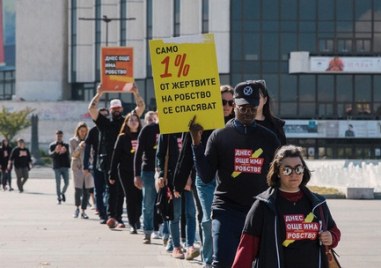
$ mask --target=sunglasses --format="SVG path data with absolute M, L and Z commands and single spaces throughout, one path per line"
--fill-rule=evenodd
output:
M 299 165 L 295 167 L 294 168 L 289 166 L 286 166 L 282 168 L 282 174 L 286 176 L 290 176 L 294 171 L 296 173 L 294 174 L 300 175 L 304 173 L 304 167 L 301 165 Z
M 229 100 L 224 100 L 223 98 L 222 102 L 223 106 L 227 105 L 227 104 L 232 107 L 234 103 L 234 101 L 232 100 L 227 101 Z
M 238 106 L 238 104 L 236 107 L 238 111 L 242 114 L 248 114 L 248 113 L 252 114 L 256 113 L 257 109 L 257 107 L 249 105 L 242 106 Z

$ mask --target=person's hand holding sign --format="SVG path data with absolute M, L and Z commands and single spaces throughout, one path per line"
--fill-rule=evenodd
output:
M 192 144 L 194 145 L 198 145 L 201 143 L 201 139 L 203 131 L 203 127 L 199 124 L 195 123 L 196 117 L 195 115 L 191 121 L 190 121 L 189 125 L 189 129 L 192 140 Z

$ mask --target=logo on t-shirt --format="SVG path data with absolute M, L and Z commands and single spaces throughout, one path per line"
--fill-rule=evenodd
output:
M 305 218 L 303 214 L 292 214 L 284 215 L 284 219 L 286 234 L 286 238 L 284 242 L 283 241 L 283 246 L 287 247 L 290 244 L 298 240 L 316 240 L 318 236 L 319 228 L 319 223 L 312 221 L 314 217 L 312 213 L 308 214 Z
M 234 171 L 232 175 L 234 177 L 236 177 L 242 173 L 248 173 L 261 174 L 262 170 L 262 167 L 264 163 L 264 158 L 262 158 L 258 157 L 262 154 L 263 150 L 261 149 L 257 149 L 254 153 L 252 149 L 235 149 L 234 162 Z
M 19 157 L 27 157 L 28 156 L 27 151 L 23 150 L 20 150 L 19 153 Z
M 138 140 L 131 140 L 131 144 L 132 148 L 130 152 L 133 154 L 134 154 L 137 149 L 138 144 Z

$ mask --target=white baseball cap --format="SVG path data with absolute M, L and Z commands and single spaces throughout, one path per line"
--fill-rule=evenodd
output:
M 110 109 L 113 108 L 122 107 L 122 104 L 120 100 L 118 99 L 114 99 L 110 101 Z

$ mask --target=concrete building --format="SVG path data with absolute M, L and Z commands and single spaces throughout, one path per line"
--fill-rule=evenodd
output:
M 221 83 L 233 84 L 248 79 L 265 79 L 272 99 L 274 113 L 287 121 L 285 131 L 290 142 L 303 146 L 310 158 L 381 158 L 381 57 L 381 0 L 311 0 L 307 1 L 289 0 L 193 0 L 80 0 L 74 1 L 16 0 L 16 34 L 17 38 L 16 61 L 16 96 L 27 101 L 53 101 L 62 100 L 88 102 L 93 95 L 100 78 L 100 50 L 102 46 L 128 46 L 134 49 L 134 71 L 136 81 L 149 108 L 155 108 L 155 100 L 148 46 L 148 40 L 205 33 L 214 33 L 215 37 L 219 71 Z M 126 105 L 134 103 L 130 94 L 108 94 L 105 98 L 120 97 Z M 328 69 L 332 60 L 346 67 L 339 69 Z M 351 124 L 355 136 L 346 137 L 345 132 Z

